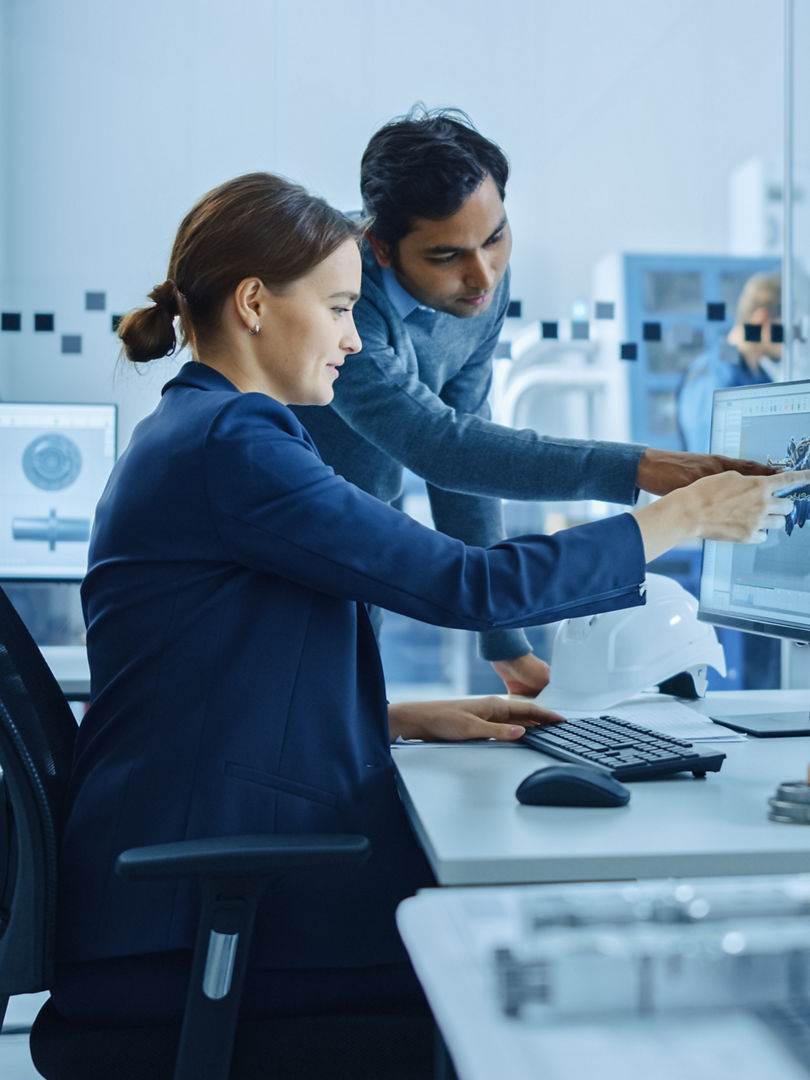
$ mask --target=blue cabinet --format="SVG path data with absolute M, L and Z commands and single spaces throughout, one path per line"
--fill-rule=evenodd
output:
M 692 255 L 624 254 L 618 257 L 618 289 L 625 317 L 623 331 L 625 342 L 636 346 L 634 360 L 627 360 L 630 401 L 630 439 L 664 449 L 683 449 L 676 414 L 676 394 L 684 372 L 694 358 L 729 332 L 735 320 L 736 307 L 744 282 L 755 273 L 780 271 L 781 264 L 778 258 Z

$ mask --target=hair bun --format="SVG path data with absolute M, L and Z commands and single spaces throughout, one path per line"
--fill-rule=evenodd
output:
M 175 281 L 168 279 L 160 285 L 155 286 L 148 296 L 155 304 L 159 308 L 171 318 L 180 314 L 180 310 L 178 298 L 178 291 Z
M 174 353 L 177 343 L 174 320 L 180 313 L 180 294 L 174 281 L 168 278 L 163 284 L 155 286 L 149 296 L 155 306 L 137 309 L 125 315 L 118 327 L 117 332 L 127 358 L 134 363 L 143 363 Z

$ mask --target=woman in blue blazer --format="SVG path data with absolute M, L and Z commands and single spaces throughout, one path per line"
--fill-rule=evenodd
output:
M 165 387 L 157 409 L 140 423 L 116 466 L 97 509 L 83 597 L 92 683 L 91 704 L 79 731 L 62 852 L 57 1007 L 74 1020 L 138 1022 L 180 1015 L 185 967 L 193 939 L 194 900 L 185 885 L 125 885 L 113 872 L 116 855 L 127 847 L 202 836 L 272 832 L 357 832 L 371 837 L 374 855 L 364 868 L 299 874 L 273 891 L 261 914 L 246 999 L 265 1012 L 404 1001 L 416 991 L 393 922 L 397 901 L 433 880 L 396 797 L 390 749 L 393 737 L 518 739 L 526 725 L 551 718 L 533 705 L 500 701 L 388 706 L 378 651 L 364 605 L 375 604 L 431 623 L 474 630 L 527 625 L 642 603 L 646 560 L 691 535 L 746 540 L 785 512 L 772 477 L 715 476 L 641 509 L 548 537 L 528 536 L 480 550 L 426 528 L 346 482 L 324 464 L 289 404 L 328 404 L 341 367 L 360 346 L 350 312 L 359 292 L 361 269 L 356 225 L 294 184 L 266 174 L 252 174 L 223 185 L 203 198 L 179 226 L 166 281 L 150 294 L 153 305 L 127 315 L 119 330 L 128 359 L 141 363 L 174 351 L 176 317 L 194 356 Z

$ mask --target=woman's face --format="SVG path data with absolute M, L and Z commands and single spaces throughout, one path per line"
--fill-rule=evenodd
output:
M 260 333 L 253 341 L 269 394 L 284 404 L 325 405 L 333 399 L 333 388 L 346 354 L 359 351 L 361 343 L 353 321 L 352 309 L 360 293 L 361 261 L 357 243 L 350 238 L 307 274 L 280 294 L 270 293 L 265 297 L 267 314 L 262 318 Z

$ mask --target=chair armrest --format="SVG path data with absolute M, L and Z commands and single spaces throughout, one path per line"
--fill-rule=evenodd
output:
M 120 854 L 116 862 L 116 872 L 127 880 L 152 880 L 171 877 L 271 876 L 287 868 L 342 863 L 360 863 L 366 861 L 371 852 L 370 840 L 360 835 L 251 835 L 197 839 L 128 849 Z
M 331 864 L 364 862 L 372 851 L 369 839 L 356 835 L 274 835 L 262 834 L 198 839 L 128 849 L 119 855 L 115 865 L 119 875 L 132 882 L 172 878 L 196 878 L 202 890 L 201 907 L 174 1080 L 198 1080 L 202 1075 L 213 1080 L 225 1080 L 229 1076 L 233 1043 L 256 914 L 266 888 L 285 870 Z

